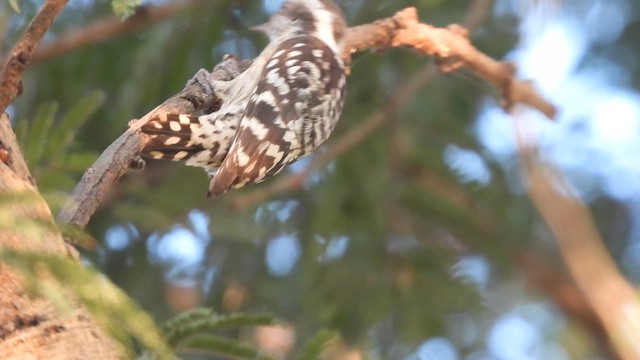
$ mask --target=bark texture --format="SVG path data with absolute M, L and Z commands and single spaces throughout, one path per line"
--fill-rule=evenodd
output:
M 120 345 L 108 337 L 95 322 L 87 312 L 79 307 L 61 315 L 47 299 L 34 299 L 27 296 L 21 276 L 15 271 L 4 264 L 0 264 L 0 345 L 0 359 L 118 359 L 122 353 Z M 9 119 L 5 112 L 0 118 L 0 138 L 10 153 L 9 161 L 0 163 L 0 249 L 8 249 L 69 256 L 77 258 L 75 251 L 67 247 L 60 233 L 56 230 L 51 213 L 46 203 L 40 196 L 36 187 L 31 180 L 10 127 Z M 32 227 L 35 223 L 49 231 L 36 231 Z

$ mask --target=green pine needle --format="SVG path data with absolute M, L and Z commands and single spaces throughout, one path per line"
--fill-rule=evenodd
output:
M 262 355 L 259 351 L 252 347 L 237 341 L 227 339 L 217 336 L 208 334 L 206 335 L 202 334 L 190 338 L 181 343 L 180 349 L 187 351 L 208 352 L 238 359 L 267 360 L 271 360 L 269 356 Z
M 296 358 L 299 360 L 315 360 L 320 359 L 322 353 L 330 342 L 334 340 L 338 337 L 337 333 L 324 329 L 322 329 L 307 342 L 304 346 L 300 352 L 300 355 Z
M 130 16 L 135 12 L 135 8 L 141 4 L 141 0 L 112 0 L 112 9 L 115 14 L 121 19 L 125 19 Z
M 21 142 L 26 161 L 30 168 L 35 168 L 42 159 L 51 129 L 54 122 L 55 116 L 58 111 L 58 103 L 54 102 L 50 102 L 39 106 L 34 117 L 30 122 L 22 121 L 21 124 L 28 124 L 28 130 L 18 138 L 22 141 Z
M 20 8 L 18 3 L 17 0 L 9 0 L 9 3 L 11 7 L 16 13 L 20 13 Z
M 81 126 L 85 124 L 90 117 L 104 102 L 106 97 L 102 91 L 96 90 L 91 92 L 79 100 L 62 118 L 60 122 L 51 132 L 46 149 L 50 157 L 54 159 L 60 159 L 69 149 L 75 139 L 75 135 Z
M 219 315 L 209 309 L 195 309 L 179 315 L 168 322 L 163 328 L 163 332 L 170 345 L 175 346 L 188 337 L 218 329 L 232 327 L 253 326 L 272 325 L 278 322 L 276 318 L 271 315 L 265 314 L 243 314 Z

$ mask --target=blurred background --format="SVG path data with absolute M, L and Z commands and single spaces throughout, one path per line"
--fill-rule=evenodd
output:
M 203 171 L 172 163 L 149 161 L 145 171 L 127 173 L 89 223 L 88 233 L 96 239 L 82 250 L 87 263 L 101 270 L 161 323 L 179 312 L 196 307 L 210 307 L 220 312 L 271 312 L 289 325 L 234 334 L 257 344 L 276 357 L 289 355 L 292 348 L 323 328 L 339 331 L 342 341 L 329 349 L 329 359 L 518 360 L 616 359 L 602 327 L 564 265 L 555 239 L 531 202 L 521 170 L 515 124 L 535 143 L 541 159 L 558 169 L 588 208 L 612 258 L 630 283 L 640 283 L 640 3 L 636 0 L 338 0 L 351 26 L 387 17 L 408 6 L 416 6 L 423 21 L 440 27 L 459 22 L 473 29 L 471 40 L 476 47 L 493 58 L 515 61 L 520 78 L 529 79 L 560 109 L 555 123 L 532 109 L 516 107 L 511 117 L 500 108 L 498 91 L 466 70 L 448 74 L 438 73 L 430 58 L 402 49 L 357 54 L 351 67 L 346 108 L 337 129 L 322 151 L 294 165 L 270 181 L 213 199 L 204 197 L 209 182 Z M 212 68 L 227 52 L 253 59 L 267 41 L 246 28 L 265 21 L 281 4 L 281 0 L 145 1 L 136 26 L 112 33 L 95 25 L 119 27 L 108 1 L 71 0 L 38 51 L 24 79 L 24 94 L 8 109 L 38 184 L 54 211 L 99 154 L 127 128 L 127 121 L 141 116 L 179 90 L 199 68 Z M 0 57 L 4 56 L 43 1 L 19 0 L 21 13 L 15 13 L 7 2 L 0 2 Z M 274 182 L 304 173 L 312 161 L 343 140 L 349 146 L 303 179 L 303 186 L 272 192 Z M 88 43 L 64 48 L 61 39 L 91 33 Z M 344 136 L 360 133 L 360 140 L 347 142 Z M 50 141 L 52 145 L 44 152 L 36 145 Z

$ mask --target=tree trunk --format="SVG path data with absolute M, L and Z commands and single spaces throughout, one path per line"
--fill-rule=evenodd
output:
M 21 276 L 5 264 L 0 263 L 0 359 L 109 359 L 120 358 L 123 353 L 119 344 L 110 338 L 106 334 L 96 323 L 88 312 L 77 305 L 71 311 L 61 314 L 47 299 L 41 298 L 35 299 L 27 296 Z M 6 162 L 0 162 L 0 248 L 68 256 L 78 259 L 74 249 L 65 243 L 60 233 L 53 225 L 50 231 L 33 231 L 26 225 L 35 221 L 41 224 L 55 224 L 50 210 L 40 195 L 29 174 L 13 134 L 6 112 L 0 118 L 0 140 L 10 152 L 10 159 Z

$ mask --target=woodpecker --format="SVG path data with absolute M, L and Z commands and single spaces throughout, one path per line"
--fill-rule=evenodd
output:
M 145 157 L 178 161 L 184 161 L 186 165 L 204 168 L 211 177 L 208 195 L 217 195 L 254 183 L 258 183 L 279 172 L 287 165 L 309 154 L 325 142 L 333 130 L 342 112 L 346 94 L 346 82 L 345 67 L 341 56 L 342 42 L 347 26 L 340 8 L 330 0 L 287 0 L 268 22 L 251 28 L 267 34 L 269 43 L 248 69 L 231 81 L 215 83 L 215 88 L 222 101 L 219 111 L 197 117 L 184 114 L 169 114 L 151 119 L 141 130 L 152 137 L 142 153 Z

